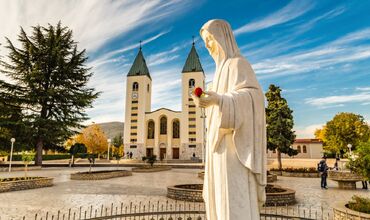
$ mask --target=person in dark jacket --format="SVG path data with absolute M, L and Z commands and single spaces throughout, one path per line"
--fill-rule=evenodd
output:
M 324 189 L 328 189 L 327 184 L 328 169 L 329 169 L 326 162 L 326 158 L 327 157 L 323 156 L 321 161 L 319 162 L 318 167 L 318 171 L 320 172 L 321 180 L 321 188 Z

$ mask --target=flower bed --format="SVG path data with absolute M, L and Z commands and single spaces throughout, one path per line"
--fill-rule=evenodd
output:
M 53 185 L 53 178 L 45 177 L 26 177 L 28 178 L 22 177 L 15 177 L 11 178 L 1 178 L 0 181 L 0 193 L 2 192 L 6 192 L 23 190 L 39 188 L 45 187 L 49 187 Z
M 270 173 L 282 176 L 291 177 L 300 177 L 311 178 L 315 178 L 319 177 L 319 173 L 316 168 L 312 168 L 284 168 L 280 171 L 277 169 L 272 169 L 271 168 Z
M 281 187 L 277 185 L 274 185 L 268 184 L 265 189 L 266 191 L 266 199 L 265 206 L 279 206 L 292 205 L 296 203 L 295 196 L 295 191 L 291 189 Z
M 173 169 L 169 166 L 144 166 L 140 167 L 132 168 L 132 172 L 136 172 L 145 173 L 154 172 L 167 171 Z
M 183 185 L 178 185 L 167 187 L 167 197 L 176 200 L 186 201 L 193 202 L 202 202 L 204 201 L 202 196 L 203 184 L 185 184 Z
M 348 171 L 328 171 L 328 178 L 334 181 L 337 181 L 338 183 L 338 187 L 341 189 L 356 189 L 356 182 L 364 180 L 362 179 L 364 178 L 360 176 L 355 173 Z
M 351 201 L 347 204 L 344 202 L 339 202 L 334 205 L 333 209 L 334 215 L 334 219 L 337 220 L 357 219 L 362 220 L 370 220 L 370 199 L 367 199 L 355 196 L 353 199 L 355 201 Z
M 132 174 L 132 172 L 131 171 L 123 170 L 106 170 L 104 171 L 100 171 L 84 172 L 80 172 L 71 174 L 71 179 L 74 180 L 98 180 L 114 178 L 119 177 L 131 176 Z

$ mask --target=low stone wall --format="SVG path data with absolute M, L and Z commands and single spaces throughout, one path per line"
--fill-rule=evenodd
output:
M 12 166 L 11 171 L 24 171 L 25 167 L 24 169 L 24 166 Z M 28 166 L 27 169 L 28 171 L 35 170 L 40 170 L 41 168 L 41 166 Z M 9 171 L 9 167 L 8 166 L 6 167 L 0 167 L 0 172 L 7 172 Z
M 39 178 L 24 180 L 8 181 L 4 182 L 0 182 L 0 193 L 2 192 L 6 192 L 23 190 L 39 188 L 45 187 L 49 187 L 53 185 L 53 178 L 45 177 L 39 177 Z
M 341 189 L 356 189 L 356 182 L 358 181 L 362 181 L 363 179 L 364 178 L 360 176 L 355 173 L 353 173 L 349 171 L 328 171 L 328 178 L 334 181 L 337 181 L 338 183 L 338 187 Z
M 292 205 L 296 203 L 295 195 L 295 191 L 291 189 L 281 187 L 277 185 L 273 185 L 277 192 L 272 192 L 274 193 L 267 192 L 266 195 L 266 199 L 265 206 L 279 206 Z
M 71 174 L 71 179 L 74 180 L 98 180 L 114 178 L 119 177 L 131 176 L 132 174 L 132 172 L 131 171 L 123 170 L 105 170 L 107 171 L 102 171 L 84 172 L 80 172 Z
M 167 171 L 172 169 L 172 167 L 170 166 L 155 166 L 153 167 L 147 166 L 143 167 L 140 167 L 132 168 L 132 172 L 147 173 L 154 172 Z
M 283 171 L 281 172 L 282 176 L 289 177 L 295 177 L 312 178 L 316 178 L 320 177 L 320 174 L 318 172 L 314 173 L 293 172 L 289 172 Z
M 333 219 L 336 220 L 370 220 L 370 214 L 362 213 L 357 212 L 346 207 L 346 206 L 345 202 L 339 202 L 335 204 L 333 208 L 333 215 L 334 215 Z
M 204 184 L 185 184 L 183 185 L 178 185 L 167 187 L 167 197 L 172 199 L 177 200 L 192 202 L 204 202 L 202 195 L 203 185 Z
M 277 181 L 277 175 L 275 174 L 270 174 L 268 175 L 267 176 L 267 182 L 270 183 Z

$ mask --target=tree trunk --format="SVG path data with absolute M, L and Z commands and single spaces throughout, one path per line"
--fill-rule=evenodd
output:
M 278 164 L 278 168 L 281 172 L 282 168 L 282 164 L 281 153 L 277 148 L 277 154 Z
M 40 138 L 39 138 L 36 145 L 36 150 L 35 165 L 38 166 L 42 166 L 42 156 L 43 144 L 43 140 Z

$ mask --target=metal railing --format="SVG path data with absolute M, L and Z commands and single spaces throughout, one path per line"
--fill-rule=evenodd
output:
M 33 215 L 24 216 L 19 219 L 48 220 L 98 220 L 109 219 L 132 220 L 206 220 L 205 207 L 203 203 L 177 202 L 161 201 L 154 202 L 148 201 L 148 202 L 136 204 L 130 203 L 125 205 L 122 203 L 116 205 L 112 203 L 107 206 L 102 205 L 98 207 L 89 206 L 84 208 L 80 207 L 76 209 L 71 209 L 63 211 L 40 213 Z M 318 219 L 327 220 L 331 219 L 330 215 L 331 211 L 322 209 L 315 209 L 297 206 L 295 207 L 289 206 L 284 207 L 264 207 L 261 211 L 261 219 L 264 220 L 286 220 L 314 220 Z M 11 219 L 17 219 L 15 218 L 0 218 L 0 220 Z

